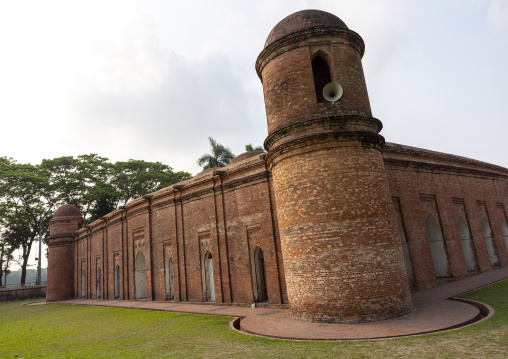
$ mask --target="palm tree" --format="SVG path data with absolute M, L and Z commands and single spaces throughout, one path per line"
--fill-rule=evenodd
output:
M 211 150 L 211 154 L 205 154 L 200 157 L 197 161 L 198 166 L 203 166 L 203 170 L 210 168 L 217 167 L 225 167 L 235 156 L 229 148 L 217 143 L 217 141 L 211 137 L 209 137 L 210 146 Z
M 248 152 L 249 151 L 264 151 L 264 148 L 261 146 L 253 147 L 253 146 L 250 142 L 249 144 L 245 146 L 245 150 Z

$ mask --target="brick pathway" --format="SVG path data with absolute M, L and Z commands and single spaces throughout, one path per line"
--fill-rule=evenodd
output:
M 59 302 L 68 304 L 100 306 L 137 309 L 239 317 L 235 325 L 240 330 L 251 334 L 277 338 L 307 340 L 351 340 L 385 338 L 412 335 L 445 330 L 463 326 L 484 317 L 486 311 L 490 311 L 487 318 L 493 314 L 492 308 L 487 305 L 480 305 L 481 310 L 475 305 L 455 300 L 447 299 L 461 294 L 504 279 L 508 278 L 508 267 L 505 267 L 419 292 L 412 294 L 414 309 L 412 313 L 397 318 L 373 323 L 353 324 L 326 324 L 305 322 L 289 319 L 289 310 L 274 308 L 255 308 L 221 305 L 190 304 L 183 302 L 160 302 L 76 299 Z

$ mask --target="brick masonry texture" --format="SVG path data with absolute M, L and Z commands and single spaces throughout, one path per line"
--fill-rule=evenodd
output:
M 488 223 L 499 266 L 508 265 L 508 229 L 503 230 L 502 221 L 508 222 L 508 169 L 461 157 L 385 142 L 379 134 L 383 124 L 372 116 L 361 61 L 364 49 L 363 39 L 340 22 L 334 27 L 334 15 L 312 10 L 292 14 L 280 23 L 292 25 L 290 30 L 276 26 L 255 65 L 263 84 L 268 127 L 267 152 L 250 152 L 238 156 L 226 167 L 206 170 L 191 179 L 139 198 L 86 226 L 78 212 L 69 207 L 58 209 L 50 225 L 47 301 L 78 298 L 134 300 L 145 291 L 147 301 L 204 302 L 214 291 L 214 302 L 247 305 L 256 301 L 260 283 L 259 268 L 265 269 L 267 299 L 257 306 L 289 306 L 292 318 L 319 322 L 354 323 L 381 320 L 411 312 L 410 282 L 415 291 L 438 285 L 426 218 L 430 214 L 437 223 L 443 239 L 441 257 L 447 260 L 450 278 L 455 279 L 493 269 L 481 219 Z M 317 102 L 312 61 L 317 55 L 325 60 L 330 70 L 330 79 L 341 84 L 345 93 L 337 104 Z M 458 225 L 459 216 L 466 222 L 478 270 L 468 272 Z M 173 287 L 174 299 L 168 299 L 168 285 Z M 262 262 L 255 254 L 258 247 L 262 249 Z M 326 19 L 326 26 L 317 25 L 322 17 Z M 298 24 L 312 24 L 299 29 Z M 404 259 L 403 249 L 410 253 Z M 404 248 L 399 233 L 405 238 Z

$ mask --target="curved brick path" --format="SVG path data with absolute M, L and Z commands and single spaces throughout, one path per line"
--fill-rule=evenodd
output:
M 468 303 L 447 299 L 461 294 L 493 283 L 508 278 L 508 267 L 505 267 L 419 292 L 412 295 L 415 310 L 410 314 L 394 319 L 371 323 L 357 324 L 329 324 L 311 323 L 294 320 L 288 317 L 289 311 L 285 309 L 269 308 L 253 308 L 223 305 L 190 304 L 183 302 L 158 302 L 76 299 L 60 302 L 60 303 L 162 311 L 228 316 L 241 318 L 239 326 L 241 330 L 252 334 L 271 337 L 288 339 L 319 340 L 348 340 L 385 338 L 412 335 L 444 330 L 466 325 L 472 321 L 476 321 L 482 316 L 478 307 Z M 483 312 L 487 308 L 492 313 L 492 308 L 484 305 Z

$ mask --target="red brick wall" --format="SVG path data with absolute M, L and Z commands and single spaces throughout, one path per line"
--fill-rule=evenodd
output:
M 458 230 L 458 215 L 464 219 L 471 233 L 480 271 L 490 270 L 491 266 L 481 224 L 482 216 L 488 220 L 494 235 L 501 266 L 508 264 L 508 255 L 504 241 L 500 221 L 508 202 L 508 171 L 503 168 L 460 157 L 393 144 L 386 144 L 384 155 L 391 195 L 400 200 L 402 215 L 416 281 L 417 289 L 424 289 L 437 284 L 427 236 L 425 229 L 425 217 L 429 212 L 437 219 L 442 231 L 453 278 L 460 278 L 468 275 Z
M 269 304 L 288 303 L 286 283 L 277 218 L 276 203 L 295 200 L 299 203 L 285 220 L 301 227 L 306 222 L 298 218 L 310 212 L 318 213 L 314 226 L 327 226 L 328 215 L 319 215 L 316 204 L 323 203 L 342 210 L 330 216 L 336 218 L 348 210 L 364 223 L 366 242 L 375 237 L 390 237 L 390 243 L 399 239 L 392 234 L 393 221 L 387 220 L 384 225 L 359 218 L 368 212 L 389 210 L 384 200 L 368 205 L 360 200 L 352 200 L 354 193 L 377 193 L 384 188 L 375 184 L 383 178 L 378 157 L 370 154 L 378 150 L 354 147 L 324 149 L 304 156 L 300 159 L 291 157 L 286 163 L 274 168 L 293 178 L 286 185 L 289 189 L 298 187 L 298 195 L 292 198 L 278 186 L 281 196 L 276 202 L 270 171 L 266 171 L 265 161 L 256 157 L 226 167 L 221 177 L 210 172 L 183 183 L 185 187 L 180 190 L 167 189 L 154 193 L 151 201 L 153 262 L 149 263 L 149 200 L 139 199 L 128 205 L 126 210 L 118 210 L 106 216 L 106 222 L 98 221 L 79 231 L 76 238 L 59 232 L 50 239 L 48 287 L 48 301 L 81 296 L 81 267 L 87 268 L 87 298 L 96 298 L 96 265 L 101 265 L 103 299 L 114 299 L 114 264 L 118 263 L 122 269 L 121 299 L 134 299 L 134 260 L 135 248 L 143 249 L 147 260 L 147 288 L 151 271 L 154 275 L 153 296 L 154 300 L 165 300 L 164 257 L 171 254 L 174 266 L 175 299 L 200 302 L 202 298 L 200 234 L 203 241 L 208 241 L 214 258 L 215 289 L 218 302 L 253 303 L 251 258 L 254 247 L 258 244 L 264 252 Z M 508 254 L 503 240 L 500 218 L 505 215 L 508 204 L 508 170 L 474 161 L 393 144 L 386 144 L 383 156 L 391 196 L 399 201 L 398 211 L 407 237 L 417 288 L 423 289 L 437 284 L 424 223 L 426 214 L 431 212 L 442 227 L 453 276 L 459 278 L 468 275 L 457 229 L 458 214 L 465 219 L 472 234 L 481 271 L 491 270 L 480 218 L 488 215 L 502 265 L 507 265 Z M 375 276 L 376 260 L 363 270 L 365 259 L 360 260 L 356 251 L 349 256 L 344 255 L 344 248 L 354 252 L 358 247 L 345 239 L 339 261 L 331 260 L 329 264 L 342 266 L 339 272 L 349 275 L 331 284 L 339 289 L 337 296 L 347 296 L 347 290 L 364 282 L 364 276 Z M 380 288 L 387 290 L 404 279 L 404 268 L 398 264 L 401 254 L 393 248 L 383 252 L 380 262 L 402 275 Z M 317 268 L 330 260 L 323 252 L 319 253 L 319 246 L 312 246 L 301 251 L 315 251 L 307 255 Z M 325 177 L 344 166 L 360 167 L 355 170 L 357 174 L 333 175 L 336 179 L 321 181 L 315 177 L 320 170 Z M 357 245 L 360 231 L 345 217 L 339 227 L 354 234 Z M 317 271 L 304 271 L 301 275 L 315 281 Z M 326 191 L 339 187 L 343 189 L 330 196 Z M 352 307 L 360 307 L 361 302 L 352 301 Z M 365 177 L 376 181 L 363 184 Z M 62 245 L 62 238 L 67 238 L 68 246 Z M 218 243 L 220 243 L 220 263 L 218 263 Z M 346 155 L 356 159 L 345 161 Z M 221 266 L 222 283 L 218 275 Z M 326 190 L 315 191 L 318 186 Z M 319 261 L 316 253 L 324 257 Z M 360 291 L 367 289 L 362 283 Z M 356 205 L 357 211 L 350 210 Z

